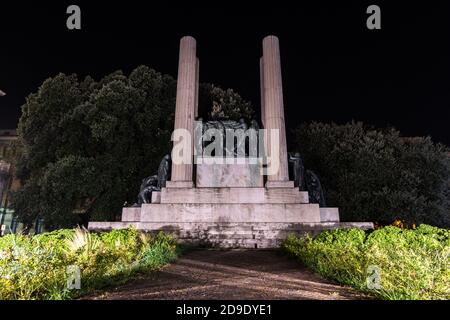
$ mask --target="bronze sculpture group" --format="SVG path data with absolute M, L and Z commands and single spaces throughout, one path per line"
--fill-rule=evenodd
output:
M 309 196 L 310 203 L 317 203 L 321 207 L 326 207 L 325 199 L 323 189 L 318 176 L 313 171 L 305 169 L 302 158 L 299 152 L 293 153 L 288 153 L 289 161 L 291 166 L 294 183 L 294 186 L 299 188 L 300 191 L 307 191 Z
M 300 153 L 288 153 L 288 159 L 290 164 L 295 187 L 302 191 L 307 191 L 309 195 L 309 199 L 310 203 L 317 203 L 321 208 L 326 206 L 324 194 L 319 178 L 313 171 L 305 169 Z M 143 179 L 138 196 L 137 203 L 133 206 L 140 206 L 144 204 L 152 202 L 152 192 L 159 191 L 166 186 L 166 181 L 170 180 L 171 160 L 170 154 L 166 154 L 161 161 L 156 174 Z M 202 126 L 202 134 L 209 129 L 217 129 L 225 133 L 226 128 L 235 130 L 239 129 L 246 130 L 249 128 L 255 129 L 257 133 L 259 128 L 257 121 L 252 120 L 249 127 L 242 118 L 238 121 L 228 120 L 217 120 L 204 122 Z M 236 151 L 239 146 L 235 145 L 233 150 L 227 150 L 232 154 L 237 155 Z M 200 117 L 198 121 L 203 121 Z

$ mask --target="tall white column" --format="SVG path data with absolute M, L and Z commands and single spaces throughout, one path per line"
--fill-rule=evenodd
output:
M 268 180 L 266 184 L 266 188 L 285 187 L 294 187 L 293 181 L 289 181 L 287 151 L 285 125 L 283 97 L 281 67 L 279 41 L 276 36 L 268 36 L 263 39 L 263 65 L 262 70 L 263 77 L 262 82 L 264 87 L 264 91 L 262 104 L 263 106 L 264 128 L 268 130 L 267 139 L 267 146 L 266 151 L 270 158 L 278 157 L 279 163 L 279 169 L 274 174 L 268 175 Z M 277 141 L 271 141 L 270 129 L 278 130 L 279 136 Z M 278 154 L 271 154 L 271 144 L 278 144 Z
M 187 164 L 176 164 L 172 161 L 171 181 L 167 181 L 167 187 L 193 187 L 193 129 L 198 100 L 197 96 L 198 84 L 198 60 L 196 56 L 196 41 L 193 37 L 185 36 L 180 41 L 180 47 L 178 73 L 176 101 L 175 118 L 175 129 L 186 129 L 190 134 L 190 142 L 191 146 L 190 155 L 191 162 Z
M 198 57 L 196 60 L 196 80 L 195 99 L 195 117 L 198 117 L 199 97 L 199 62 L 200 64 Z
M 261 121 L 264 128 L 265 125 L 265 104 L 264 100 L 265 100 L 264 94 L 265 96 L 264 81 L 264 61 L 262 56 L 260 59 L 260 82 L 261 100 L 261 104 L 260 102 L 261 108 Z

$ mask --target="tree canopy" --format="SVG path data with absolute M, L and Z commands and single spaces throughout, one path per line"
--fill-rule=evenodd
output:
M 217 86 L 205 83 L 201 85 L 199 90 L 200 102 L 200 110 L 207 111 L 207 118 L 211 120 L 233 120 L 237 121 L 242 118 L 249 123 L 254 117 L 255 113 L 250 102 L 245 101 L 239 94 L 232 89 L 224 90 Z

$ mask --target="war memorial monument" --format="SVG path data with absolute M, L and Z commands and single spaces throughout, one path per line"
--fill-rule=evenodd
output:
M 263 54 L 260 60 L 261 110 L 261 129 L 257 121 L 247 124 L 243 121 L 203 121 L 198 114 L 199 60 L 196 54 L 196 40 L 189 36 L 181 38 L 180 45 L 174 131 L 172 137 L 173 147 L 171 156 L 164 156 L 157 174 L 144 179 L 136 205 L 123 208 L 121 222 L 89 222 L 89 230 L 108 230 L 133 226 L 138 229 L 150 232 L 164 231 L 173 233 L 182 241 L 218 247 L 265 248 L 277 247 L 290 234 L 317 233 L 323 230 L 355 227 L 365 229 L 373 228 L 373 224 L 366 222 L 340 222 L 338 208 L 326 207 L 319 180 L 315 174 L 303 167 L 299 154 L 288 154 L 286 140 L 279 41 L 274 35 L 263 38 Z M 290 177 L 289 164 L 293 164 Z

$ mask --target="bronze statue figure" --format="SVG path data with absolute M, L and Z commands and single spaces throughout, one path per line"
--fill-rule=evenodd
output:
M 166 186 L 166 181 L 170 180 L 171 164 L 171 158 L 170 154 L 166 154 L 161 161 L 158 170 L 157 175 L 153 175 L 143 179 L 138 196 L 137 203 L 132 206 L 141 206 L 142 204 L 151 203 L 152 199 L 152 193 L 155 191 L 159 191 Z
M 171 156 L 170 154 L 166 154 L 161 161 L 158 170 L 158 176 L 157 174 L 158 179 L 158 183 L 157 185 L 159 189 L 166 187 L 166 181 L 170 180 L 171 162 Z
M 326 206 L 325 201 L 323 190 L 320 181 L 318 177 L 314 172 L 310 170 L 306 170 L 305 178 L 306 186 L 309 195 L 309 199 L 310 203 L 318 203 L 320 207 L 324 207 Z
M 300 153 L 297 152 L 293 154 L 289 152 L 289 163 L 291 164 L 292 168 L 293 178 L 294 182 L 294 186 L 299 188 L 300 191 L 306 191 L 305 182 L 305 170 L 302 159 Z
M 138 199 L 137 206 L 148 203 L 151 203 L 152 193 L 153 191 L 157 191 L 161 190 L 157 187 L 158 181 L 157 175 L 153 175 L 143 179 L 138 196 Z
M 208 130 L 213 129 L 219 130 L 222 134 L 224 154 L 232 154 L 237 157 L 239 149 L 244 148 L 246 157 L 250 154 L 257 154 L 254 149 L 251 153 L 246 147 L 245 149 L 246 139 L 233 144 L 233 150 L 228 150 L 226 144 L 226 129 L 238 130 L 242 130 L 245 132 L 249 129 L 256 130 L 257 135 L 259 127 L 256 120 L 251 120 L 250 128 L 242 117 L 239 121 L 229 120 L 219 120 L 207 121 L 203 123 L 202 130 L 202 135 Z M 202 147 L 205 148 L 209 141 L 203 141 Z M 202 117 L 197 120 L 202 122 Z

